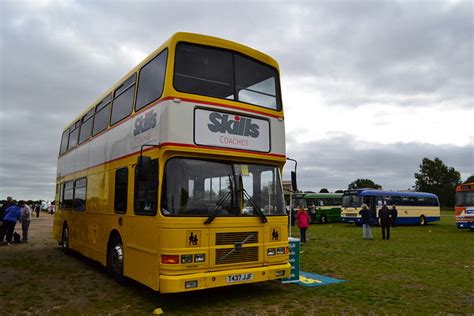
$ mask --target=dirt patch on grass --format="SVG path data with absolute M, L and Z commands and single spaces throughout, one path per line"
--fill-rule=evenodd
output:
M 1 314 L 15 314 L 19 313 L 34 314 L 39 314 L 57 311 L 81 311 L 92 301 L 104 298 L 108 294 L 101 291 L 98 283 L 103 281 L 110 282 L 107 277 L 103 275 L 99 269 L 84 270 L 84 265 L 95 265 L 87 260 L 73 260 L 63 254 L 57 242 L 52 237 L 53 216 L 48 214 L 41 214 L 39 218 L 33 218 L 30 226 L 28 243 L 7 245 L 0 246 L 0 263 L 1 267 L 0 280 L 0 305 L 2 309 Z M 15 228 L 21 235 L 21 225 L 17 224 Z

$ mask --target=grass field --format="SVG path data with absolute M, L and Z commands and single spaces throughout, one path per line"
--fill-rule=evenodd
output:
M 381 239 L 380 228 L 374 228 L 374 240 L 361 240 L 361 227 L 345 224 L 312 225 L 308 233 L 309 239 L 301 256 L 301 269 L 346 280 L 348 282 L 320 287 L 305 287 L 293 284 L 284 285 L 277 282 L 244 285 L 180 294 L 158 294 L 132 281 L 120 286 L 107 276 L 103 268 L 77 255 L 65 256 L 50 236 L 51 218 L 32 222 L 31 243 L 0 248 L 0 315 L 19 314 L 43 314 L 52 313 L 64 315 L 103 314 L 150 314 L 159 306 L 166 314 L 257 315 L 355 314 L 474 314 L 474 232 L 456 230 L 452 212 L 443 212 L 442 221 L 422 228 L 418 226 L 399 227 L 392 229 L 391 239 L 387 241 Z

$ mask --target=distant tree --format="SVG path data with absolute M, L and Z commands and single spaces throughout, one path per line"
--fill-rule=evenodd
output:
M 358 179 L 352 182 L 348 185 L 348 189 L 356 189 L 365 188 L 382 189 L 382 186 L 375 183 L 372 180 L 368 179 Z
M 440 200 L 440 204 L 444 206 L 454 206 L 454 194 L 456 185 L 460 183 L 460 173 L 453 168 L 447 166 L 438 158 L 431 160 L 427 158 L 424 158 L 420 167 L 420 172 L 414 174 L 416 180 L 415 187 L 417 191 L 428 192 L 436 194 Z
M 468 177 L 464 183 L 474 183 L 474 175 L 470 175 L 472 176 Z
M 343 190 L 336 190 L 335 193 L 342 193 L 345 191 Z
M 329 193 L 328 189 L 327 188 L 323 188 L 318 192 L 321 193 Z

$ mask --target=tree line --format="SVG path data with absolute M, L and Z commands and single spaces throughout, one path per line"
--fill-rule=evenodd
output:
M 455 200 L 455 187 L 462 182 L 460 172 L 456 171 L 453 167 L 448 167 L 438 158 L 431 160 L 428 158 L 424 158 L 421 163 L 419 172 L 414 174 L 415 182 L 414 188 L 416 191 L 433 193 L 437 195 L 441 205 L 449 207 L 454 206 Z M 348 189 L 356 189 L 365 188 L 382 189 L 382 186 L 369 179 L 358 179 L 348 184 Z M 474 175 L 471 175 L 463 182 L 466 183 L 474 182 Z M 329 192 L 326 188 L 322 188 L 319 193 L 327 193 Z M 342 193 L 344 190 L 337 190 L 336 193 Z

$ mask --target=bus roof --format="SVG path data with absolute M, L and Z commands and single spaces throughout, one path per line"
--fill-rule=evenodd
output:
M 184 32 L 177 32 L 169 38 L 137 65 L 129 71 L 107 90 L 99 96 L 99 97 L 77 116 L 67 124 L 63 131 L 75 124 L 78 121 L 88 112 L 92 109 L 117 88 L 130 76 L 135 73 L 161 52 L 166 48 L 173 47 L 179 42 L 185 42 L 198 44 L 212 46 L 239 52 L 253 58 L 261 61 L 273 67 L 279 71 L 279 66 L 275 59 L 268 55 L 252 48 L 235 42 L 216 37 L 194 33 Z
M 344 195 L 354 195 L 352 194 L 360 195 L 364 195 L 385 196 L 396 196 L 419 197 L 431 197 L 438 198 L 435 194 L 423 192 L 405 191 L 387 191 L 371 189 L 355 189 L 351 190 L 347 190 L 343 192 Z

